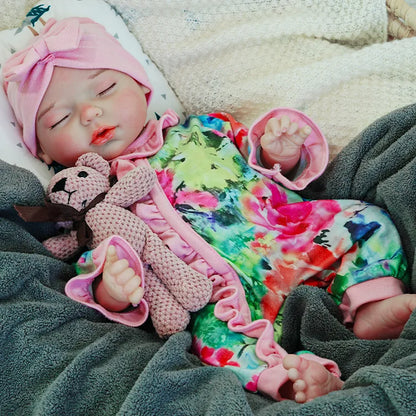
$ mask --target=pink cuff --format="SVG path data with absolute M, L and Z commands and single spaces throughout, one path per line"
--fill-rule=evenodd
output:
M 405 293 L 404 292 L 404 286 L 403 282 L 396 278 L 389 276 L 369 280 L 361 283 L 356 284 L 348 288 L 343 295 L 342 302 L 339 307 L 343 314 L 344 320 L 344 324 L 353 322 L 357 309 L 364 304 L 385 299 Z
M 266 369 L 259 376 L 257 384 L 257 390 L 279 401 L 287 399 L 287 398 L 281 396 L 280 390 L 289 380 L 287 371 L 281 363 L 277 365 Z M 340 371 L 337 365 L 334 361 L 322 358 L 311 353 L 307 353 L 305 354 L 300 354 L 302 358 L 318 362 L 324 366 L 330 372 L 338 377 L 341 375 Z
M 282 107 L 272 110 L 254 122 L 248 133 L 248 138 L 250 149 L 248 160 L 250 166 L 266 176 L 273 179 L 289 189 L 294 190 L 299 190 L 303 189 L 311 182 L 321 175 L 327 166 L 329 153 L 327 141 L 319 128 L 310 118 L 300 111 L 289 108 Z M 264 133 L 266 124 L 270 118 L 283 115 L 288 115 L 292 121 L 296 121 L 301 128 L 308 124 L 311 127 L 312 131 L 305 141 L 302 147 L 301 164 L 306 166 L 295 179 L 291 180 L 284 176 L 281 172 L 281 168 L 278 163 L 271 169 L 265 168 L 257 164 L 257 150 L 261 137 Z
M 135 327 L 143 324 L 147 319 L 149 312 L 149 308 L 147 303 L 144 299 L 132 310 L 128 312 L 112 312 L 107 310 L 95 301 L 92 292 L 91 286 L 95 278 L 101 274 L 104 267 L 107 249 L 109 245 L 114 245 L 116 249 L 118 257 L 127 259 L 130 267 L 134 269 L 136 273 L 142 278 L 141 287 L 145 285 L 142 263 L 137 254 L 125 240 L 118 236 L 112 236 L 103 241 L 93 252 L 93 261 L 97 269 L 90 273 L 78 275 L 67 282 L 65 288 L 65 292 L 68 297 L 92 308 L 97 310 L 109 319 L 126 325 Z

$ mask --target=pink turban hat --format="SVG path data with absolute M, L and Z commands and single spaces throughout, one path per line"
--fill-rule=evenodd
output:
M 55 66 L 82 69 L 112 69 L 125 73 L 150 90 L 147 96 L 147 102 L 150 100 L 152 88 L 145 71 L 137 59 L 124 49 L 117 39 L 107 32 L 103 26 L 87 18 L 72 17 L 57 21 L 53 19 L 48 20 L 41 34 L 35 37 L 32 43 L 27 48 L 12 55 L 3 67 L 4 83 L 4 88 L 17 120 L 23 130 L 23 141 L 32 154 L 37 156 L 36 119 L 38 109 L 49 84 Z

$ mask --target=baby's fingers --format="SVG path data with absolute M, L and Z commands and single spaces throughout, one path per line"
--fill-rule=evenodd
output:
M 297 132 L 297 131 L 299 127 L 297 123 L 295 122 L 294 122 L 290 124 L 287 130 L 287 134 L 290 135 L 292 135 Z
M 129 269 L 129 263 L 127 259 L 120 259 L 109 265 L 109 270 L 112 275 L 117 276 L 121 275 L 124 271 Z
M 298 134 L 301 138 L 305 139 L 309 136 L 312 131 L 311 127 L 309 125 L 305 125 L 304 127 L 299 130 Z
M 134 275 L 125 285 L 123 289 L 124 293 L 127 295 L 129 302 L 133 304 L 133 305 L 137 305 L 141 300 L 143 297 L 144 293 L 144 289 L 140 286 L 141 282 L 141 278 L 137 275 Z
M 113 245 L 109 245 L 107 249 L 106 256 L 106 265 L 110 265 L 118 261 L 118 257 L 117 254 L 116 249 Z
M 141 301 L 144 295 L 144 289 L 141 287 L 139 287 L 129 295 L 129 299 L 130 303 L 134 306 L 138 305 Z
M 126 295 L 129 295 L 133 293 L 136 289 L 140 287 L 141 280 L 139 276 L 135 275 L 124 285 L 123 290 Z
M 282 133 L 286 133 L 288 131 L 292 124 L 290 118 L 286 115 L 284 115 L 280 117 L 273 117 L 268 120 L 265 127 L 265 134 L 270 134 L 276 137 L 280 136 Z
M 291 125 L 292 124 L 290 119 L 289 116 L 285 115 L 283 115 L 280 120 L 281 127 L 281 131 L 283 132 L 287 132 Z
M 265 134 L 269 135 L 273 137 L 277 137 L 277 136 L 281 135 L 281 122 L 279 118 L 273 117 L 267 121 L 265 128 Z
M 311 133 L 312 129 L 307 125 L 301 128 L 299 128 L 297 124 L 293 123 L 290 128 L 288 132 L 288 136 L 290 136 L 290 141 L 295 144 L 299 146 L 301 146 L 309 135 Z
M 126 268 L 122 270 L 118 273 L 116 275 L 116 279 L 118 284 L 123 285 L 127 284 L 135 275 L 135 271 L 131 268 L 130 267 L 126 267 Z

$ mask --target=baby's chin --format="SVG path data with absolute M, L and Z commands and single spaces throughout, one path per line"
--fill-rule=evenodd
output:
M 125 141 L 123 142 L 117 140 L 113 140 L 101 146 L 95 146 L 90 150 L 98 154 L 106 160 L 110 161 L 120 156 L 125 153 L 126 149 L 129 147 L 130 143 Z M 134 140 L 130 141 L 133 142 Z

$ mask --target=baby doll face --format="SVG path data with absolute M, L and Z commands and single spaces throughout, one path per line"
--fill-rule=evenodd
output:
M 106 160 L 110 160 L 118 156 L 135 140 L 142 130 L 146 121 L 147 104 L 145 94 L 149 91 L 126 74 L 112 70 L 101 70 L 75 69 L 60 67 L 55 67 L 50 83 L 39 107 L 36 119 L 36 131 L 39 144 L 38 156 L 48 164 L 55 161 L 65 166 L 73 166 L 80 155 L 89 152 L 96 152 Z

